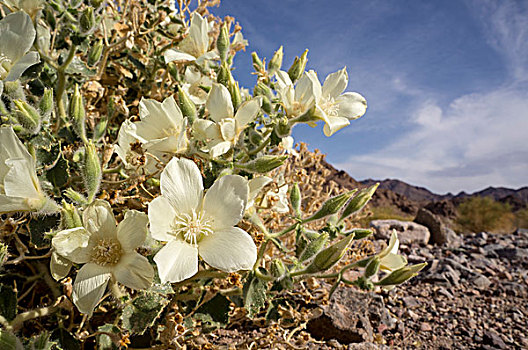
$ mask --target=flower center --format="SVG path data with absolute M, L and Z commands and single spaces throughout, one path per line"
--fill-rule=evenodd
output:
M 172 227 L 174 236 L 177 236 L 181 234 L 183 239 L 187 242 L 193 245 L 197 245 L 197 243 L 201 241 L 204 236 L 207 236 L 213 232 L 210 221 L 203 217 L 203 213 L 197 213 L 193 210 L 191 214 L 181 214 L 177 215 L 175 219 Z
M 293 101 L 292 105 L 292 109 L 291 114 L 295 116 L 298 116 L 304 113 L 305 109 L 305 105 L 298 101 Z
M 322 97 L 319 104 L 320 108 L 324 110 L 326 114 L 330 117 L 338 117 L 339 105 L 335 99 L 331 97 Z
M 1 80 L 5 79 L 8 75 L 11 68 L 13 64 L 12 64 L 11 60 L 2 54 L 0 54 L 0 80 Z
M 121 244 L 117 240 L 105 238 L 106 239 L 100 239 L 93 248 L 91 255 L 91 261 L 99 265 L 103 266 L 110 265 L 114 265 L 118 263 L 122 255 L 122 251 Z

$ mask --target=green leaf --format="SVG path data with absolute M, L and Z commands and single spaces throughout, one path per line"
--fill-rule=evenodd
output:
M 0 330 L 0 349 L 5 350 L 24 350 L 24 348 L 20 340 L 13 334 L 9 332 Z
M 224 326 L 229 322 L 230 301 L 226 297 L 220 294 L 218 294 L 207 302 L 200 306 L 196 312 L 196 314 L 205 314 L 210 316 L 212 320 L 222 326 Z
M 157 293 L 143 292 L 140 295 L 133 299 L 131 303 L 125 307 L 121 316 L 122 324 L 124 328 L 132 333 L 142 335 L 148 328 L 152 326 L 163 310 L 168 303 L 168 299 Z
M 54 187 L 59 188 L 63 187 L 67 183 L 69 176 L 69 164 L 67 160 L 63 157 L 62 152 L 55 164 L 55 166 L 46 172 L 46 178 L 52 183 Z
M 55 228 L 60 224 L 60 214 L 55 214 L 42 217 L 36 217 L 32 218 L 28 225 L 29 226 L 29 230 L 31 242 L 34 245 L 38 248 L 43 247 L 47 245 L 45 234 Z
M 51 339 L 58 342 L 59 346 L 64 350 L 77 350 L 81 348 L 80 342 L 69 332 L 63 328 L 59 328 L 54 330 L 51 335 Z
M 65 72 L 68 74 L 78 74 L 87 77 L 93 76 L 97 73 L 96 69 L 92 69 L 87 66 L 86 63 L 76 56 L 69 65 L 66 69 Z
M 97 332 L 105 332 L 97 335 L 97 350 L 115 350 L 120 348 L 116 341 L 120 339 L 120 331 L 118 327 L 114 325 L 110 324 L 106 324 L 99 327 Z M 103 333 L 107 333 L 115 335 L 114 339 L 109 335 Z
M 0 313 L 3 317 L 9 321 L 13 320 L 15 318 L 17 311 L 17 297 L 16 293 L 10 285 L 0 284 Z
M 50 335 L 48 332 L 44 332 L 31 338 L 29 343 L 30 347 L 31 350 L 51 350 L 57 343 L 53 341 L 50 341 Z
M 248 317 L 252 318 L 259 313 L 259 312 L 265 305 L 266 301 L 267 283 L 263 281 L 256 277 L 254 273 L 250 273 L 243 288 L 244 301 L 244 305 L 248 313 Z

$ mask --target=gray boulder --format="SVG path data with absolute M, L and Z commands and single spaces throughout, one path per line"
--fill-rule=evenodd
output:
M 418 212 L 414 221 L 415 222 L 424 226 L 428 228 L 431 235 L 430 239 L 430 243 L 439 245 L 443 245 L 450 248 L 456 248 L 460 246 L 462 242 L 462 240 L 454 231 L 444 224 L 442 220 L 439 216 L 434 214 L 426 208 L 421 208 Z
M 408 245 L 414 243 L 426 245 L 430 238 L 430 233 L 427 227 L 414 222 L 394 220 L 374 220 L 370 222 L 370 226 L 374 229 L 376 238 L 379 239 L 388 240 L 393 229 L 397 231 L 400 242 Z

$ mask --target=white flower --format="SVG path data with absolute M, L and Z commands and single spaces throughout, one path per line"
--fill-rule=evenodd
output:
M 277 85 L 277 91 L 279 95 L 285 111 L 289 117 L 298 117 L 308 112 L 315 104 L 321 93 L 321 88 L 316 73 L 313 71 L 305 72 L 295 87 L 287 72 L 283 71 L 279 71 L 276 73 Z
M 241 132 L 245 129 L 245 127 L 255 119 L 260 110 L 261 100 L 257 98 L 251 100 L 243 103 L 238 109 L 235 116 L 230 94 L 226 87 L 220 84 L 213 83 L 206 105 L 209 115 L 212 120 L 196 119 L 193 125 L 194 134 L 198 140 L 206 141 L 209 153 L 215 158 L 226 153 L 231 147 L 235 145 Z
M 257 197 L 263 188 L 273 180 L 266 176 L 258 176 L 248 181 L 249 192 L 247 205 L 245 210 L 251 212 L 255 210 L 254 207 L 255 201 Z
M 277 190 L 271 190 L 266 193 L 263 202 L 263 206 L 270 206 L 270 202 L 271 204 L 270 210 L 271 209 L 279 213 L 289 213 L 288 196 L 288 185 L 283 183 Z
M 127 211 L 123 220 L 117 225 L 109 203 L 101 200 L 97 200 L 83 212 L 83 226 L 58 232 L 52 240 L 52 245 L 56 253 L 61 257 L 76 263 L 84 265 L 78 272 L 73 285 L 73 302 L 82 313 L 91 314 L 105 292 L 107 284 L 111 279 L 133 289 L 146 289 L 151 285 L 154 275 L 154 270 L 146 258 L 134 251 L 146 240 L 148 219 L 145 214 L 134 210 Z
M 319 81 L 317 80 L 319 87 L 315 89 L 322 92 L 318 96 L 316 102 L 316 109 L 315 116 L 325 121 L 324 132 L 325 136 L 330 136 L 337 131 L 350 124 L 349 120 L 357 119 L 365 114 L 367 106 L 366 98 L 355 92 L 349 92 L 343 93 L 347 86 L 348 82 L 348 77 L 346 67 L 341 70 L 333 73 L 327 76 L 321 90 Z
M 19 78 L 27 68 L 39 62 L 39 56 L 37 52 L 33 51 L 28 52 L 32 46 L 35 38 L 36 32 L 31 19 L 25 12 L 20 11 L 8 15 L 0 21 L 0 95 L 3 90 L 3 81 L 13 81 Z
M 283 138 L 282 137 L 281 143 L 280 143 L 284 150 L 287 154 L 291 154 L 294 156 L 298 156 L 298 153 L 296 149 L 295 150 L 295 145 L 294 138 L 290 136 L 288 136 Z
M 206 86 L 210 87 L 213 83 L 210 77 L 202 74 L 196 67 L 188 66 L 185 71 L 184 78 L 185 76 L 185 83 L 181 87 L 185 92 L 192 102 L 199 105 L 205 104 L 208 96 L 207 92 L 199 86 Z
M 197 64 L 200 64 L 206 60 L 217 59 L 219 54 L 214 50 L 208 52 L 209 44 L 209 38 L 208 34 L 209 30 L 209 24 L 202 16 L 195 12 L 192 17 L 188 35 L 179 44 L 179 49 L 168 49 L 164 54 L 166 64 L 173 61 L 188 62 L 196 61 Z
M 388 246 L 382 251 L 378 255 L 381 261 L 380 268 L 381 270 L 390 272 L 398 269 L 403 267 L 408 264 L 406 258 L 398 254 L 399 242 L 396 231 L 394 229 L 391 234 L 390 240 Z
M 191 277 L 198 272 L 198 255 L 212 267 L 228 272 L 251 269 L 256 261 L 257 254 L 256 247 L 250 235 L 243 230 L 235 226 L 242 218 L 248 197 L 248 184 L 246 179 L 237 175 L 227 175 L 217 179 L 205 195 L 201 175 L 197 165 L 190 160 L 173 158 L 161 173 L 161 195 L 151 202 L 148 209 L 151 235 L 155 239 L 168 242 L 154 257 L 162 283 L 168 282 L 178 282 Z
M 139 106 L 140 121 L 137 122 L 125 121 L 121 126 L 118 137 L 118 144 L 113 147 L 115 151 L 121 159 L 127 168 L 137 168 L 145 165 L 146 173 L 153 173 L 156 169 L 157 161 L 155 158 L 162 160 L 169 160 L 173 155 L 184 153 L 188 147 L 188 139 L 186 133 L 187 119 L 183 117 L 182 113 L 172 95 L 161 103 L 152 99 L 141 99 Z M 135 142 L 139 142 L 141 146 L 131 147 Z M 150 153 L 145 155 L 144 152 Z
M 46 196 L 41 187 L 36 172 L 36 165 L 35 160 L 26 149 L 13 130 L 11 126 L 5 127 L 0 127 L 0 142 L 1 146 L 0 155 L 0 213 L 16 212 L 21 211 L 51 211 L 56 209 L 56 204 Z

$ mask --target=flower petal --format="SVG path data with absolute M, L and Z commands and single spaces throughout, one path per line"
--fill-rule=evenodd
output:
M 255 98 L 242 104 L 237 111 L 235 118 L 237 122 L 237 128 L 239 132 L 248 124 L 252 122 L 257 116 L 260 110 L 261 102 L 261 98 Z
M 122 256 L 118 264 L 114 268 L 113 273 L 116 280 L 127 287 L 138 290 L 148 289 L 152 283 L 154 276 L 154 270 L 147 258 L 137 253 L 133 252 Z
M 168 199 L 174 209 L 179 213 L 190 213 L 193 209 L 197 209 L 201 202 L 203 193 L 203 184 L 201 175 L 197 165 L 192 160 L 173 158 L 166 166 L 161 175 L 160 180 L 161 194 Z
M 160 241 L 170 241 L 174 239 L 174 236 L 168 233 L 172 230 L 172 226 L 176 213 L 171 204 L 167 198 L 163 196 L 159 196 L 149 203 L 148 212 L 148 216 L 150 224 L 150 233 L 153 238 Z
M 247 203 L 249 192 L 248 184 L 246 179 L 238 175 L 226 175 L 217 179 L 205 195 L 203 208 L 205 217 L 210 220 L 213 230 L 228 228 L 234 226 L 241 220 Z
M 221 119 L 226 118 L 233 117 L 234 113 L 233 107 L 230 94 L 226 87 L 222 85 L 217 83 L 213 83 L 206 103 L 206 107 L 209 112 L 210 118 L 216 122 L 219 122 Z
M 40 58 L 38 53 L 34 51 L 31 51 L 18 60 L 14 62 L 14 64 L 9 71 L 8 76 L 4 79 L 7 81 L 13 81 L 19 78 L 23 74 L 25 70 L 31 66 L 40 62 Z
M 194 136 L 200 140 L 215 139 L 221 139 L 220 131 L 218 125 L 214 122 L 209 120 L 201 119 L 196 119 L 193 123 L 192 127 L 194 132 Z
M 181 131 L 183 124 L 183 115 L 172 95 L 171 97 L 167 98 L 161 103 L 153 99 L 148 99 L 142 98 L 139 105 L 140 115 L 141 121 L 136 123 L 137 125 L 137 135 L 146 141 L 162 138 L 168 136 L 168 131 Z
M 312 107 L 314 103 L 320 99 L 321 95 L 321 85 L 319 81 L 315 72 L 311 70 L 310 72 L 305 72 L 299 80 L 295 89 L 295 101 L 298 101 L 303 107 L 303 113 Z
M 34 160 L 27 150 L 24 145 L 17 136 L 11 126 L 0 126 L 0 143 L 2 147 L 2 152 L 0 152 L 0 179 L 3 179 L 8 172 L 9 172 L 10 168 L 5 162 L 9 159 L 25 159 L 34 164 Z
M 257 196 L 264 186 L 265 186 L 272 181 L 272 179 L 266 176 L 260 176 L 252 179 L 248 181 L 249 193 L 248 197 L 248 201 L 253 201 Z M 248 202 L 248 206 L 250 205 Z
M 69 229 L 58 232 L 52 239 L 52 245 L 56 253 L 65 258 L 66 258 L 75 263 L 87 263 L 90 259 L 91 250 L 90 239 L 90 235 L 84 227 L 77 227 L 75 228 Z
M 217 231 L 212 234 L 203 238 L 199 243 L 199 253 L 206 263 L 211 266 L 227 272 L 234 272 L 240 270 L 247 270 L 252 269 L 257 257 L 257 251 L 256 246 L 249 234 L 243 230 L 237 227 L 232 227 Z
M 12 61 L 15 61 L 21 58 L 31 47 L 35 38 L 36 32 L 31 18 L 23 10 L 18 12 L 12 13 L 3 18 L 0 22 L 0 53 Z
M 109 269 L 93 263 L 87 263 L 78 272 L 73 285 L 73 292 L 72 296 L 74 304 L 76 305 L 80 312 L 90 315 L 92 314 L 94 309 L 102 297 L 106 289 L 107 284 L 111 277 L 111 274 Z
M 130 210 L 125 213 L 124 219 L 117 225 L 117 236 L 122 248 L 125 252 L 129 251 L 133 251 L 144 243 L 147 233 L 148 218 L 146 214 L 135 210 Z
M 338 112 L 340 117 L 345 117 L 349 119 L 356 119 L 364 115 L 366 111 L 367 107 L 367 103 L 364 97 L 358 93 L 352 92 L 347 92 L 338 97 L 336 100 L 339 104 L 339 108 Z
M 157 266 L 160 279 L 162 283 L 171 282 L 179 282 L 195 275 L 198 271 L 198 249 L 195 247 L 181 240 L 173 240 L 166 245 L 155 255 L 154 260 Z
M 4 176 L 4 191 L 6 195 L 11 197 L 28 198 L 36 199 L 45 197 L 41 190 L 36 174 L 35 170 L 32 163 L 26 159 L 19 159 L 9 159 L 5 161 L 5 163 L 9 169 L 8 173 Z
M 322 96 L 327 97 L 336 98 L 344 91 L 348 84 L 348 75 L 345 66 L 344 68 L 327 76 L 323 85 L 322 90 Z
M 98 237 L 116 238 L 116 222 L 110 205 L 107 201 L 101 200 L 95 200 L 94 203 L 86 208 L 83 214 L 83 222 L 84 226 L 90 234 L 95 235 Z
M 232 143 L 228 141 L 222 141 L 220 142 L 216 141 L 218 142 L 213 142 L 211 143 L 212 147 L 210 147 L 210 152 L 209 150 L 210 155 L 214 158 L 216 158 L 226 153 L 231 149 Z
M 188 62 L 195 61 L 196 57 L 182 51 L 175 49 L 169 49 L 165 51 L 164 55 L 165 63 L 169 63 L 174 61 L 181 62 Z
M 324 126 L 323 130 L 324 134 L 328 137 L 332 135 L 339 130 L 349 125 L 350 121 L 346 118 L 342 117 L 328 117 Z
M 33 209 L 29 204 L 26 198 L 12 197 L 0 194 L 0 214 L 22 211 L 32 211 Z
M 407 261 L 405 257 L 397 254 L 389 253 L 389 254 L 385 256 L 381 259 L 380 269 L 387 271 L 393 271 L 401 268 L 407 265 Z
M 58 280 L 62 279 L 68 275 L 70 271 L 72 266 L 72 262 L 67 259 L 62 257 L 54 251 L 52 251 L 50 262 L 50 271 L 53 278 L 58 281 Z

